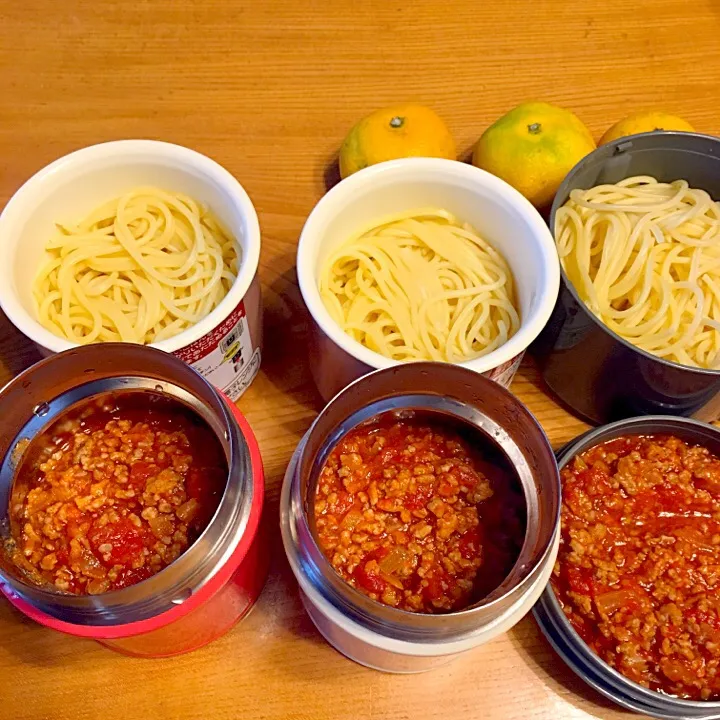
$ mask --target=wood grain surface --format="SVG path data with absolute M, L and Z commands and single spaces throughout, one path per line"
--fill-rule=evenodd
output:
M 295 0 L 130 0 L 0 0 L 0 203 L 4 203 L 25 179 L 56 157 L 91 143 L 120 138 L 156 138 L 187 145 L 218 160 L 242 182 L 257 206 L 263 233 L 260 275 L 264 285 L 266 344 L 262 373 L 239 403 L 258 436 L 267 472 L 268 515 L 275 522 L 280 481 L 293 448 L 321 406 L 310 381 L 305 360 L 306 316 L 293 271 L 296 242 L 305 217 L 336 176 L 331 162 L 345 133 L 360 115 L 394 101 L 414 100 L 430 104 L 446 119 L 464 155 L 488 124 L 516 103 L 540 98 L 574 109 L 597 136 L 628 111 L 659 107 L 684 115 L 702 132 L 720 133 L 717 98 L 720 75 L 720 4 L 711 0 L 653 0 L 589 2 L 554 0 Z M 425 676 L 389 676 L 361 668 L 336 653 L 321 638 L 304 612 L 275 532 L 271 576 L 256 609 L 244 623 L 207 648 L 172 660 L 146 661 L 122 657 L 94 643 L 63 636 L 37 626 L 0 600 L 0 719 L 71 720 L 124 718 L 346 720 L 473 718 L 540 720 L 628 717 L 587 688 L 558 660 L 529 617 L 505 636 Z M 548 397 L 529 361 L 511 387 L 537 416 L 557 446 L 585 428 Z M 2 318 L 0 325 L 0 379 L 4 382 L 38 358 L 30 345 Z

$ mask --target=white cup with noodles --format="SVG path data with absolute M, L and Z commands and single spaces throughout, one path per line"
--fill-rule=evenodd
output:
M 471 165 L 447 159 L 414 157 L 385 162 L 363 169 L 339 183 L 318 202 L 305 224 L 298 246 L 297 269 L 300 290 L 311 316 L 309 329 L 310 369 L 320 393 L 326 401 L 354 380 L 375 369 L 391 367 L 401 362 L 374 351 L 354 339 L 337 323 L 323 302 L 319 288 L 321 269 L 332 252 L 361 229 L 371 227 L 374 221 L 424 208 L 439 208 L 471 226 L 504 257 L 514 277 L 520 321 L 518 330 L 505 342 L 487 354 L 457 363 L 508 387 L 526 350 L 547 323 L 557 298 L 560 275 L 558 256 L 552 236 L 543 218 L 519 192 L 499 178 Z
M 105 202 L 137 187 L 152 186 L 184 194 L 207 206 L 237 242 L 239 256 L 237 277 L 225 296 L 210 313 L 176 335 L 152 344 L 159 349 L 172 353 L 188 363 L 233 400 L 237 399 L 249 385 L 259 370 L 262 347 L 262 302 L 257 272 L 260 249 L 260 232 L 256 211 L 245 190 L 232 175 L 215 161 L 190 149 L 168 143 L 146 140 L 122 140 L 87 147 L 56 160 L 29 179 L 13 196 L 0 216 L 0 306 L 12 323 L 38 346 L 44 356 L 74 347 L 76 343 L 53 333 L 40 323 L 32 287 L 42 263 L 48 241 L 56 230 L 56 223 L 77 221 Z

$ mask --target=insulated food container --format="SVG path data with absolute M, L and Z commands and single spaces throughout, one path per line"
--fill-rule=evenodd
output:
M 262 347 L 262 307 L 260 283 L 257 275 L 261 239 L 256 211 L 244 188 L 227 170 L 213 160 L 191 149 L 165 142 L 146 140 L 120 140 L 87 147 L 60 158 L 35 174 L 14 194 L 0 216 L 0 306 L 12 323 L 36 344 L 41 354 L 46 355 L 75 347 L 75 343 L 56 335 L 39 323 L 32 291 L 33 282 L 42 264 L 46 244 L 52 236 L 56 223 L 80 220 L 103 203 L 135 188 L 151 186 L 185 194 L 209 207 L 237 242 L 239 255 L 238 276 L 226 296 L 206 317 L 174 336 L 153 345 L 186 361 L 234 401 L 247 389 L 259 370 Z
M 0 391 L 0 412 L 5 426 L 0 441 L 0 544 L 9 534 L 9 498 L 15 471 L 33 440 L 67 410 L 102 394 L 144 391 L 172 398 L 198 414 L 216 435 L 224 451 L 229 468 L 226 486 L 215 515 L 197 540 L 171 564 L 146 580 L 122 589 L 93 596 L 64 594 L 26 582 L 5 553 L 0 553 L 0 589 L 17 609 L 43 625 L 75 636 L 91 638 L 127 654 L 152 657 L 173 655 L 196 649 L 222 635 L 251 609 L 263 586 L 267 570 L 267 547 L 261 532 L 264 480 L 260 453 L 251 428 L 238 410 L 197 373 L 178 359 L 153 348 L 129 344 L 109 343 L 76 348 L 49 357 L 20 374 Z
M 320 632 L 337 650 L 363 665 L 388 672 L 407 673 L 425 671 L 451 660 L 457 654 L 483 644 L 513 626 L 530 610 L 548 581 L 557 552 L 560 499 L 558 470 L 548 440 L 532 414 L 502 386 L 470 370 L 449 364 L 411 363 L 379 370 L 360 378 L 335 397 L 318 417 L 295 452 L 286 474 L 281 497 L 281 528 L 287 557 L 299 584 L 305 607 Z M 506 579 L 486 597 L 464 610 L 439 615 L 412 613 L 384 605 L 355 590 L 338 575 L 320 549 L 311 516 L 318 473 L 338 440 L 359 424 L 387 411 L 403 417 L 416 411 L 463 425 L 502 452 L 517 474 L 525 496 L 527 519 L 525 538 L 518 559 Z
M 625 708 L 665 720 L 715 720 L 720 717 L 720 701 L 697 701 L 681 699 L 646 688 L 628 679 L 605 662 L 588 647 L 566 617 L 550 584 L 548 584 L 533 612 L 543 633 L 560 656 L 573 671 L 601 694 Z M 720 454 L 720 431 L 712 425 L 686 418 L 663 416 L 645 416 L 627 419 L 603 426 L 581 435 L 558 452 L 558 463 L 561 470 L 576 456 L 596 446 L 620 437 L 632 435 L 673 435 L 688 443 L 703 445 L 716 454 Z
M 505 386 L 509 386 L 526 349 L 546 324 L 557 297 L 559 282 L 559 264 L 552 237 L 542 217 L 520 193 L 502 180 L 476 167 L 452 160 L 416 157 L 389 161 L 363 169 L 339 183 L 320 200 L 306 221 L 298 244 L 297 271 L 300 289 L 311 316 L 310 333 L 310 368 L 315 383 L 325 402 L 352 381 L 374 369 L 390 367 L 398 362 L 372 351 L 347 335 L 333 319 L 324 304 L 318 289 L 319 275 L 324 262 L 332 250 L 372 223 L 373 219 L 380 221 L 394 214 L 427 208 L 441 208 L 473 226 L 480 235 L 505 257 L 513 273 L 521 322 L 518 332 L 500 347 L 484 356 L 461 363 L 463 367 L 482 373 Z
M 550 320 L 533 347 L 545 384 L 572 410 L 596 425 L 640 414 L 669 414 L 695 417 L 708 421 L 716 419 L 720 413 L 720 371 L 683 366 L 648 353 L 613 332 L 587 308 L 562 270 L 560 293 Z M 663 182 L 685 179 L 692 187 L 705 190 L 716 200 L 720 199 L 720 139 L 699 134 L 675 132 L 653 132 L 618 139 L 600 147 L 577 164 L 560 186 L 551 209 L 550 227 L 554 231 L 556 213 L 576 188 L 585 189 L 639 175 L 650 175 Z

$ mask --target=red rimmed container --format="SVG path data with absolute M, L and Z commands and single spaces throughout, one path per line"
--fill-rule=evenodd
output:
M 146 657 L 163 657 L 192 651 L 221 636 L 249 612 L 263 588 L 268 566 L 267 546 L 261 532 L 264 480 L 261 458 L 252 430 L 238 410 L 197 373 L 175 357 L 148 347 L 124 344 L 107 344 L 82 347 L 51 356 L 22 373 L 0 391 L 0 414 L 4 424 L 0 445 L 0 541 L 10 533 L 8 513 L 9 498 L 16 469 L 30 443 L 64 413 L 98 395 L 143 392 L 169 397 L 191 409 L 207 423 L 224 449 L 229 469 L 225 490 L 216 512 L 203 534 L 173 563 L 152 577 L 132 586 L 99 595 L 78 596 L 58 593 L 26 582 L 5 553 L 0 553 L 0 590 L 17 609 L 43 625 L 74 636 L 92 638 L 122 653 Z

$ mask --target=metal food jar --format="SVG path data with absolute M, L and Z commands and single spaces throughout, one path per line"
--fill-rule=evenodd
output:
M 158 392 L 183 404 L 199 415 L 216 435 L 224 451 L 229 469 L 226 487 L 217 510 L 205 531 L 177 560 L 147 580 L 122 589 L 93 596 L 66 595 L 27 583 L 8 558 L 0 553 L 0 590 L 17 609 L 43 625 L 75 636 L 92 638 L 120 652 L 137 656 L 160 657 L 191 651 L 222 635 L 251 609 L 263 586 L 267 571 L 267 549 L 260 532 L 264 485 L 262 463 L 255 438 L 245 418 L 203 378 L 183 362 L 159 350 L 131 344 L 107 343 L 76 348 L 46 358 L 18 376 L 0 391 L 0 412 L 4 425 L 0 445 L 0 540 L 9 533 L 8 506 L 15 471 L 30 443 L 68 409 L 99 395 L 132 391 Z
M 329 403 L 307 432 L 287 470 L 281 496 L 281 528 L 286 554 L 299 584 L 304 605 L 319 631 L 337 650 L 363 665 L 386 672 L 405 673 L 425 671 L 445 663 L 460 653 L 483 644 L 514 626 L 532 607 L 548 581 L 556 556 L 559 536 L 560 484 L 554 456 L 545 434 L 531 413 L 507 389 L 471 370 L 449 364 L 417 362 L 380 369 L 355 381 Z M 333 447 L 346 433 L 362 423 L 388 411 L 402 417 L 418 412 L 459 424 L 480 435 L 503 454 L 514 470 L 524 491 L 527 514 L 526 533 L 520 554 L 510 573 L 494 591 L 470 607 L 460 611 L 436 615 L 407 612 L 376 602 L 349 585 L 337 574 L 319 547 L 312 518 L 314 494 L 319 473 Z
M 588 309 L 562 270 L 560 293 L 550 320 L 533 347 L 544 381 L 555 394 L 576 413 L 596 424 L 642 414 L 670 414 L 696 417 L 703 420 L 715 420 L 720 414 L 720 371 L 684 366 L 650 354 L 614 333 Z M 699 134 L 675 132 L 652 132 L 619 139 L 602 146 L 580 161 L 564 180 L 557 193 L 551 210 L 550 227 L 554 231 L 556 213 L 576 188 L 587 189 L 603 183 L 614 183 L 631 176 L 650 175 L 663 182 L 685 179 L 693 187 L 704 189 L 715 199 L 720 199 L 720 139 Z
M 720 701 L 699 701 L 682 699 L 649 689 L 630 680 L 605 662 L 587 645 L 574 628 L 565 614 L 552 587 L 549 583 L 532 611 L 543 633 L 566 664 L 590 686 L 622 707 L 663 720 L 717 720 L 720 716 Z M 720 430 L 712 425 L 687 418 L 664 416 L 642 416 L 623 420 L 588 431 L 569 443 L 557 453 L 560 470 L 570 463 L 576 456 L 597 446 L 621 437 L 637 435 L 673 435 L 688 443 L 701 445 L 720 455 Z

